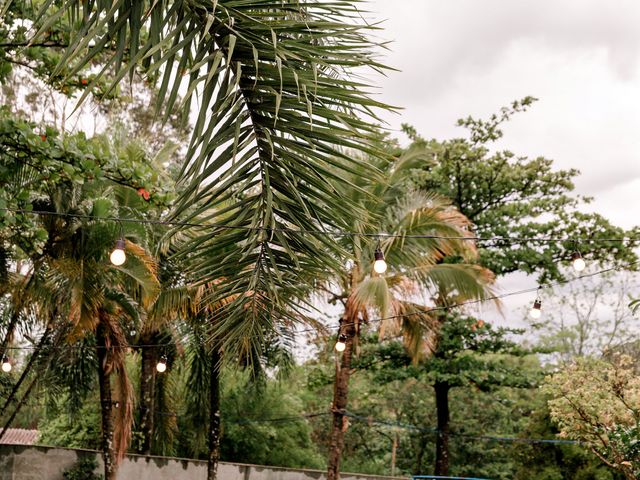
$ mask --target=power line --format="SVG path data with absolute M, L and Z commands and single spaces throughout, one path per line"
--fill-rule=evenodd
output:
M 560 281 L 552 282 L 542 286 L 519 290 L 491 296 L 480 299 L 466 301 L 453 304 L 428 308 L 405 313 L 376 318 L 368 321 L 367 325 L 380 323 L 386 321 L 413 316 L 445 311 L 484 303 L 503 299 L 509 297 L 538 292 L 542 289 L 548 289 L 569 284 L 576 281 L 601 275 L 614 271 L 620 271 L 624 266 L 614 266 L 578 276 L 572 279 Z M 112 349 L 123 348 L 127 349 L 156 348 L 164 348 L 175 344 L 175 341 L 161 344 L 126 344 L 106 347 L 106 346 L 101 347 L 81 345 L 67 345 L 59 347 L 60 349 L 87 348 L 99 348 Z M 328 330 L 335 330 L 339 331 L 342 327 L 356 324 L 362 322 L 346 322 L 341 324 L 324 326 Z M 8 346 L 6 350 L 34 350 L 36 346 Z M 293 334 L 312 333 L 317 332 L 319 328 L 307 328 L 309 329 L 296 330 Z M 640 259 L 625 265 L 628 268 L 640 263 Z M 262 338 L 257 336 L 253 337 L 246 336 L 245 338 Z
M 512 437 L 484 435 L 474 435 L 461 433 L 453 431 L 448 433 L 451 436 L 462 437 L 477 440 L 518 443 L 541 444 L 582 444 L 578 441 L 555 439 L 539 439 Z M 432 427 L 424 427 L 393 421 L 375 419 L 371 417 L 363 416 L 348 412 L 343 415 L 356 420 L 365 422 L 371 425 L 374 424 L 405 429 L 414 430 L 429 433 L 438 434 L 443 433 L 436 428 Z
M 332 415 L 331 411 L 323 411 L 278 417 L 228 418 L 223 417 L 223 421 L 230 424 L 244 425 L 266 423 L 287 423 L 300 421 Z M 482 435 L 475 435 L 451 431 L 447 434 L 454 437 L 467 438 L 473 440 L 491 441 L 507 443 L 548 444 L 583 444 L 579 441 L 556 439 L 545 439 Z M 424 427 L 395 421 L 379 419 L 350 412 L 344 412 L 344 416 L 360 422 L 366 423 L 369 428 L 375 425 L 418 431 L 436 435 L 441 433 L 436 427 Z M 172 412 L 152 409 L 152 412 L 160 416 L 187 417 L 186 413 Z M 44 402 L 27 402 L 24 406 L 35 407 L 45 407 L 49 405 Z M 118 400 L 110 400 L 111 405 L 115 408 L 119 408 L 125 402 Z M 135 406 L 131 401 L 130 405 Z
M 27 214 L 72 218 L 96 221 L 123 223 L 132 223 L 173 227 L 206 228 L 225 230 L 241 230 L 245 231 L 319 235 L 338 237 L 361 237 L 382 239 L 387 238 L 453 240 L 483 242 L 503 242 L 512 244 L 535 243 L 573 243 L 584 244 L 591 243 L 640 242 L 640 238 L 624 236 L 617 238 L 551 237 L 517 237 L 497 236 L 485 237 L 472 235 L 466 236 L 455 236 L 424 234 L 396 234 L 359 232 L 344 230 L 320 230 L 286 228 L 256 227 L 215 223 L 205 223 L 170 220 L 161 220 L 104 216 L 96 216 L 84 214 L 65 212 L 54 212 L 39 210 L 0 208 L 1 211 L 17 214 Z

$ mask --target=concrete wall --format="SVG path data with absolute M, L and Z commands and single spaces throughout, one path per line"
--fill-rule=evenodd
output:
M 0 445 L 0 480 L 63 480 L 62 472 L 71 466 L 82 456 L 93 456 L 101 464 L 101 458 L 97 451 L 79 450 L 34 446 Z M 198 480 L 206 478 L 206 462 L 163 457 L 149 457 L 129 455 L 121 463 L 118 475 L 118 480 Z M 218 478 L 222 480 L 325 480 L 325 472 L 313 470 L 297 470 L 282 468 L 240 464 L 220 463 Z M 355 474 L 341 474 L 342 480 L 378 480 L 398 478 Z

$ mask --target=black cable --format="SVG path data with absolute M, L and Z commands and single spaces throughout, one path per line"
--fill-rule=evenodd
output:
M 421 315 L 439 311 L 446 311 L 467 306 L 480 304 L 522 294 L 538 292 L 542 289 L 547 289 L 558 286 L 566 285 L 579 280 L 597 276 L 614 271 L 620 270 L 623 266 L 616 266 L 603 269 L 590 273 L 584 274 L 568 280 L 552 282 L 542 286 L 519 290 L 475 300 L 471 300 L 448 305 L 428 308 L 406 313 L 377 318 L 368 321 L 367 324 L 375 324 L 385 321 L 417 315 Z M 91 348 L 105 348 L 109 349 L 122 348 L 163 348 L 174 344 L 174 342 L 160 344 L 129 344 L 117 346 L 103 347 L 88 347 Z M 34 350 L 35 346 L 17 346 L 9 347 L 8 345 L 7 350 Z M 318 332 L 318 328 L 310 328 L 294 331 L 294 334 Z M 67 345 L 60 348 L 88 348 L 83 345 Z M 331 330 L 339 330 L 341 325 L 329 325 L 324 328 Z M 348 322 L 342 323 L 342 327 L 355 324 L 360 322 Z M 627 268 L 640 263 L 640 260 L 627 264 Z M 260 338 L 247 336 L 242 338 Z
M 395 238 L 450 240 L 485 242 L 497 242 L 502 241 L 512 244 L 535 243 L 567 243 L 571 242 L 588 243 L 633 242 L 639 242 L 640 238 L 630 237 L 609 238 L 549 237 L 507 237 L 495 236 L 491 237 L 469 236 L 455 236 L 420 234 L 394 234 L 345 231 L 313 230 L 286 228 L 255 227 L 214 223 L 203 223 L 167 220 L 159 220 L 112 217 L 100 217 L 84 214 L 5 208 L 0 208 L 0 211 L 22 214 L 29 214 L 83 219 L 87 220 L 158 225 L 174 227 L 205 228 L 215 228 L 223 230 L 236 230 L 321 235 L 339 237 Z

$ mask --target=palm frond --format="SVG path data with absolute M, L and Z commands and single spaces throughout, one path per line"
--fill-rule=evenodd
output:
M 368 309 L 375 309 L 383 317 L 387 316 L 393 304 L 393 300 L 386 281 L 383 277 L 376 276 L 372 277 L 368 277 L 359 284 L 352 293 L 353 297 L 353 304 L 357 311 L 362 311 Z M 384 329 L 383 324 L 380 328 Z
M 300 281 L 299 271 L 305 270 L 318 277 L 340 267 L 335 258 L 344 254 L 334 240 L 322 235 L 300 234 L 299 230 L 321 230 L 337 226 L 336 215 L 353 216 L 353 205 L 343 199 L 339 187 L 344 173 L 353 172 L 361 161 L 349 154 L 349 150 L 383 156 L 376 146 L 375 108 L 388 108 L 368 95 L 366 85 L 350 74 L 361 67 L 382 71 L 386 68 L 376 61 L 368 32 L 378 27 L 363 23 L 357 1 L 299 0 L 271 1 L 159 2 L 136 0 L 128 4 L 71 0 L 60 7 L 62 12 L 74 12 L 79 20 L 60 64 L 71 65 L 70 76 L 107 51 L 111 54 L 96 80 L 111 71 L 113 88 L 141 65 L 150 79 L 159 78 L 159 103 L 167 113 L 180 106 L 187 113 L 198 95 L 198 113 L 182 174 L 183 193 L 174 215 L 187 219 L 199 219 L 213 211 L 213 219 L 228 226 L 201 231 L 183 248 L 190 253 L 192 278 L 205 283 L 220 278 L 234 279 L 216 292 L 217 299 L 240 295 L 226 307 L 220 323 L 222 331 L 238 339 L 253 333 L 250 348 L 258 348 L 262 336 L 256 333 L 272 323 L 271 315 L 286 316 L 284 296 L 303 298 L 309 290 Z M 41 34 L 58 13 L 52 2 L 46 2 L 42 10 Z M 178 105 L 179 94 L 184 92 L 183 101 Z
M 433 287 L 434 291 L 440 293 L 444 292 L 447 296 L 447 300 L 454 303 L 472 300 L 481 300 L 493 297 L 495 294 L 492 289 L 495 278 L 494 274 L 489 270 L 476 264 L 437 264 L 439 265 L 428 266 L 414 273 L 422 278 L 425 283 L 429 284 Z M 495 299 L 494 304 L 499 307 L 500 301 Z

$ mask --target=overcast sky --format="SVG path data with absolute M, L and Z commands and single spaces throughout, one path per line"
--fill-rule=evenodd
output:
M 375 81 L 381 86 L 380 99 L 404 109 L 400 115 L 385 115 L 392 129 L 398 129 L 401 122 L 411 123 L 425 137 L 442 139 L 463 135 L 463 130 L 455 126 L 455 119 L 469 115 L 485 117 L 512 101 L 530 95 L 540 98 L 528 112 L 519 114 L 505 127 L 505 137 L 500 146 L 521 155 L 544 156 L 553 160 L 558 168 L 578 168 L 582 173 L 577 182 L 577 192 L 596 197 L 592 207 L 618 225 L 628 227 L 640 224 L 637 216 L 640 194 L 640 3 L 634 0 L 599 1 L 585 0 L 508 0 L 371 0 L 368 6 L 372 17 L 384 20 L 382 38 L 391 41 L 388 52 L 382 53 L 385 63 L 400 70 Z M 516 275 L 501 282 L 503 292 L 535 285 L 534 280 Z M 527 297 L 508 301 L 511 310 L 530 301 Z

